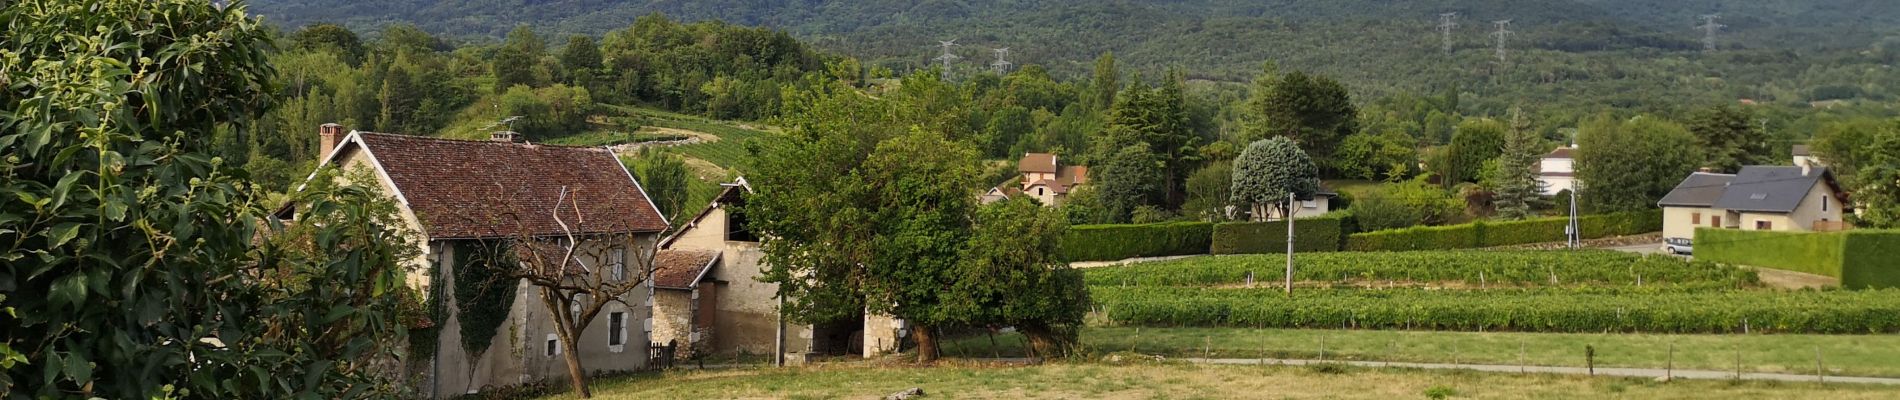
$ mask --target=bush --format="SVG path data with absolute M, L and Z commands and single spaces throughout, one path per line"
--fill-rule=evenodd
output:
M 1283 328 L 1449 330 L 1456 331 L 1704 333 L 1762 333 L 1883 334 L 1900 333 L 1900 290 L 1834 291 L 1705 291 L 1666 289 L 1506 289 L 1460 291 L 1423 289 L 1366 290 L 1296 290 L 1290 297 L 1277 289 L 1124 288 L 1092 286 L 1091 295 L 1113 323 L 1130 325 Z
M 1442 250 L 1493 247 L 1535 243 L 1559 242 L 1566 240 L 1565 229 L 1568 223 L 1568 217 L 1551 217 L 1514 221 L 1491 222 L 1483 221 L 1459 225 L 1436 227 L 1420 227 L 1350 234 L 1344 248 L 1349 251 L 1383 251 Z M 1635 212 L 1582 216 L 1578 222 L 1585 239 L 1656 232 L 1661 229 L 1661 212 L 1652 210 Z
M 1207 254 L 1210 247 L 1209 241 L 1212 236 L 1213 224 L 1204 222 L 1180 222 L 1155 224 L 1085 225 L 1072 226 L 1066 231 L 1062 248 L 1063 259 L 1067 261 L 1106 261 L 1140 257 L 1150 257 Z
M 1213 227 L 1210 254 L 1254 254 L 1269 253 L 1284 254 L 1286 247 L 1286 221 L 1251 223 L 1221 223 Z M 1342 236 L 1342 216 L 1335 215 L 1295 220 L 1295 252 L 1330 252 L 1339 250 Z
M 1421 252 L 1346 252 L 1297 254 L 1295 260 L 1295 279 L 1302 282 L 1375 283 L 1381 282 L 1462 283 L 1475 287 L 1481 284 L 1497 287 L 1577 285 L 1636 287 L 1640 278 L 1644 287 L 1667 287 L 1725 289 L 1758 285 L 1758 280 L 1751 270 L 1725 266 L 1712 262 L 1657 255 L 1648 256 L 1605 250 L 1564 251 L 1468 251 Z M 1216 286 L 1242 283 L 1248 272 L 1254 273 L 1256 282 L 1280 282 L 1284 277 L 1284 256 L 1230 256 L 1226 257 L 1205 257 L 1090 269 L 1085 272 L 1089 285 L 1170 286 Z
M 1442 189 L 1421 179 L 1416 179 L 1407 182 L 1386 186 L 1362 198 L 1355 198 L 1351 206 L 1359 227 L 1366 230 L 1383 230 L 1425 225 L 1433 225 L 1447 223 L 1463 212 L 1464 202 L 1453 198 Z
M 1881 288 L 1900 287 L 1900 231 L 1868 230 L 1830 233 L 1753 231 L 1703 228 L 1697 230 L 1695 239 L 1696 255 L 1699 259 L 1725 263 L 1786 270 L 1839 278 L 1844 288 Z

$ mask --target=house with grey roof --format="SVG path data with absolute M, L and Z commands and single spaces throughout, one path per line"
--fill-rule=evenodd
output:
M 1830 231 L 1846 229 L 1847 225 L 1842 221 L 1847 194 L 1827 168 L 1811 166 L 1745 166 L 1737 174 L 1693 173 L 1680 183 L 1657 204 L 1664 210 L 1664 238 L 1693 238 L 1696 228 L 1713 228 L 1784 231 Z

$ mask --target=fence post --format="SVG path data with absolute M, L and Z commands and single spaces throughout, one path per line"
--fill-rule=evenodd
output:
M 1389 339 L 1388 344 L 1388 351 L 1385 358 L 1385 366 L 1389 367 L 1391 363 L 1391 359 L 1396 355 L 1395 348 L 1395 342 Z
M 1823 360 L 1821 351 L 1818 346 L 1815 346 L 1816 364 L 1817 378 L 1817 382 L 1825 382 L 1825 374 L 1823 366 Z
M 1741 380 L 1742 374 L 1742 369 L 1741 346 L 1738 344 L 1735 349 L 1735 378 L 1737 381 Z
M 1594 349 L 1592 345 L 1586 345 L 1586 360 L 1588 372 L 1590 376 L 1594 376 Z
M 1320 345 L 1319 360 L 1323 363 L 1326 359 L 1326 340 L 1325 342 L 1326 337 L 1323 335 L 1319 336 Z
M 1673 369 L 1674 347 L 1673 342 L 1668 343 L 1668 357 L 1666 367 L 1665 380 L 1673 380 Z
M 1520 355 L 1518 363 L 1520 367 L 1520 373 L 1527 373 L 1526 360 L 1526 351 L 1525 342 L 1520 338 Z
M 1211 359 L 1211 336 L 1204 336 L 1204 345 L 1203 360 Z

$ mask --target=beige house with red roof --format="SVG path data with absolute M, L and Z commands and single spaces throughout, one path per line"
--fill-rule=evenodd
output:
M 1084 166 L 1061 166 L 1057 155 L 1046 153 L 1026 153 L 1018 163 L 1019 177 L 1003 183 L 985 193 L 982 197 L 982 202 L 987 203 L 1018 196 L 1026 196 L 1036 199 L 1045 206 L 1059 206 L 1069 193 L 1088 182 L 1088 168 Z
M 444 311 L 434 352 L 427 368 L 416 394 L 432 398 L 452 397 L 494 388 L 543 380 L 564 381 L 568 372 L 546 308 L 538 299 L 539 288 L 518 280 L 511 296 L 491 297 L 506 309 L 468 310 L 456 299 L 477 294 L 456 292 L 459 271 L 476 253 L 505 247 L 496 245 L 521 239 L 565 243 L 570 233 L 584 247 L 566 263 L 591 267 L 582 271 L 611 274 L 603 279 L 638 279 L 649 272 L 638 262 L 655 249 L 661 232 L 670 227 L 636 181 L 609 149 L 519 143 L 512 132 L 497 133 L 490 141 L 456 140 L 345 130 L 338 124 L 321 126 L 322 166 L 335 166 L 347 174 L 368 173 L 398 205 L 422 249 L 409 278 L 411 285 L 432 292 Z M 576 344 L 589 373 L 646 369 L 649 362 L 650 280 L 643 291 L 638 289 L 603 309 Z M 493 332 L 485 349 L 466 350 L 463 332 Z M 462 314 L 498 321 L 498 326 L 463 326 Z M 286 208 L 278 217 L 295 218 L 295 210 Z

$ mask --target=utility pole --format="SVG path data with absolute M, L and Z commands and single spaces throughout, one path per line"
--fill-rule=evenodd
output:
M 1442 42 L 1441 46 L 1444 53 L 1448 55 L 1452 53 L 1452 32 L 1459 24 L 1455 21 L 1458 15 L 1458 12 L 1440 13 L 1440 21 L 1438 28 Z
M 1294 220 L 1295 206 L 1295 194 L 1289 191 L 1289 199 L 1286 204 L 1284 216 L 1287 227 L 1287 243 L 1286 260 L 1285 283 L 1285 293 L 1290 296 L 1293 282 L 1293 262 L 1295 238 Z
M 1014 64 L 1006 60 L 1010 49 L 1006 47 L 1005 48 L 993 49 L 993 51 L 996 55 L 996 60 L 990 64 L 994 72 L 1000 75 L 1006 74 Z
M 1698 28 L 1704 31 L 1703 43 L 1705 52 L 1713 52 L 1717 50 L 1717 35 L 1720 29 L 1727 26 L 1716 21 L 1720 18 L 1719 14 L 1700 15 L 1700 19 L 1704 22 Z
M 1496 56 L 1500 65 L 1501 66 L 1507 62 L 1507 38 L 1515 33 L 1508 28 L 1513 20 L 1501 20 L 1493 22 L 1498 29 L 1490 35 L 1496 38 Z
M 1580 247 L 1580 227 L 1577 213 L 1578 211 L 1576 189 L 1577 188 L 1573 187 L 1570 194 L 1569 215 L 1569 220 L 1566 228 L 1567 244 L 1570 249 L 1576 249 Z
M 940 74 L 941 78 L 947 80 L 950 73 L 953 61 L 962 58 L 951 52 L 951 48 L 957 46 L 954 39 L 946 41 L 940 41 L 940 46 L 942 50 L 941 55 L 933 59 L 942 63 Z

